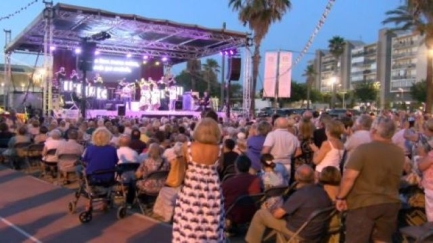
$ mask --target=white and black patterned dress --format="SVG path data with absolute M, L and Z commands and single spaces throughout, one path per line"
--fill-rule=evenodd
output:
M 188 152 L 189 160 L 183 187 L 176 202 L 173 227 L 173 243 L 215 243 L 224 242 L 224 206 L 220 183 L 217 170 L 218 160 L 212 165 L 205 165 L 194 162 L 192 159 L 189 142 L 188 147 Z

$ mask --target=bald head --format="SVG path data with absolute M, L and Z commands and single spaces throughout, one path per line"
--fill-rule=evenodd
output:
M 315 178 L 314 175 L 314 171 L 310 166 L 306 165 L 301 165 L 296 171 L 295 178 L 297 182 L 302 183 L 309 184 L 314 183 Z
M 283 117 L 280 117 L 276 119 L 275 123 L 275 127 L 279 129 L 287 129 L 289 127 L 289 123 L 287 119 Z
M 121 135 L 118 142 L 120 148 L 121 147 L 128 147 L 131 141 L 131 140 L 130 136 L 126 135 Z

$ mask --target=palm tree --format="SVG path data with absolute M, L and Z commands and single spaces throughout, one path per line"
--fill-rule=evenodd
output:
M 211 83 L 216 83 L 217 81 L 217 75 L 220 71 L 220 67 L 218 63 L 215 59 L 210 58 L 205 60 L 207 61 L 202 65 L 204 73 L 205 78 L 206 76 L 207 87 L 207 91 L 210 92 L 211 88 Z
M 307 109 L 310 109 L 310 95 L 311 89 L 315 81 L 316 76 L 317 74 L 315 71 L 314 66 L 313 64 L 309 64 L 304 71 L 303 76 L 307 78 L 306 80 L 307 92 Z
M 432 112 L 433 98 L 433 54 L 430 53 L 433 51 L 433 1 L 429 0 L 406 0 L 404 5 L 392 10 L 386 12 L 387 18 L 382 22 L 383 24 L 394 23 L 396 27 L 390 30 L 414 31 L 425 37 L 424 38 L 424 42 L 431 55 L 426 55 L 427 61 L 427 66 L 426 83 L 427 91 L 425 111 L 430 113 Z
M 334 71 L 334 76 L 335 78 L 339 77 L 338 72 L 338 66 L 341 55 L 344 53 L 346 43 L 344 39 L 345 38 L 343 38 L 339 36 L 334 36 L 333 38 L 329 40 L 329 44 L 328 45 L 329 51 L 335 59 L 333 71 Z M 331 108 L 335 108 L 336 92 L 336 88 L 335 79 L 332 84 L 332 93 Z
M 196 59 L 192 59 L 187 61 L 187 72 L 190 74 L 191 78 L 191 88 L 194 92 L 196 88 L 196 84 L 195 82 L 198 75 L 198 73 L 201 69 L 201 64 L 200 60 Z
M 260 58 L 260 48 L 263 40 L 273 23 L 281 21 L 284 15 L 291 7 L 291 0 L 250 0 L 246 1 L 242 0 L 229 0 L 229 6 L 231 6 L 233 10 L 238 12 L 238 18 L 245 26 L 248 25 L 249 29 L 253 31 L 254 52 L 253 55 L 252 84 L 251 95 L 251 106 L 250 104 L 251 114 L 255 114 L 255 94 L 257 83 L 257 79 L 259 71 Z

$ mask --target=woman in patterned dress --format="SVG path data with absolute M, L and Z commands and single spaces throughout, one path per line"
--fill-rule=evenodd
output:
M 203 118 L 197 125 L 193 134 L 194 143 L 188 143 L 184 148 L 185 159 L 187 157 L 187 170 L 183 187 L 176 202 L 174 217 L 173 232 L 173 243 L 199 243 L 224 242 L 224 212 L 223 199 L 217 170 L 219 158 L 221 151 L 219 144 L 221 137 L 221 132 L 216 121 L 210 118 Z

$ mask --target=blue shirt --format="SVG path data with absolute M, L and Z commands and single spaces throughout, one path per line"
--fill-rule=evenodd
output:
M 95 172 L 95 171 L 115 169 L 118 159 L 116 149 L 112 146 L 108 145 L 102 146 L 89 145 L 86 149 L 83 157 L 83 161 L 87 164 L 86 170 L 86 174 L 89 175 Z M 91 178 L 100 181 L 107 181 L 114 180 L 114 172 L 112 173 L 103 174 L 99 175 L 91 176 Z

